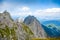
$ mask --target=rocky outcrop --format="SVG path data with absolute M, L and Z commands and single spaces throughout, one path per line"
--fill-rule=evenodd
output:
M 4 13 L 0 13 L 0 25 L 1 23 L 0 28 L 3 26 L 4 28 L 6 24 L 7 25 L 10 27 L 13 27 L 13 23 L 14 23 L 12 18 L 11 18 L 9 13 L 6 11 L 2 12 Z M 3 24 L 3 25 L 2 26 L 2 24 Z
M 16 31 L 15 31 L 17 27 L 16 23 L 14 22 L 10 15 L 7 11 L 2 12 L 4 13 L 0 13 L 0 40 L 17 40 L 17 38 Z
M 29 27 L 25 25 L 25 24 L 21 22 L 21 23 L 17 21 L 15 21 L 11 18 L 10 14 L 6 11 L 2 12 L 4 13 L 0 13 L 0 40 L 31 40 L 32 36 L 33 38 L 33 33 L 29 28 Z
M 29 26 L 29 27 L 32 31 L 33 32 L 35 37 L 38 38 L 47 38 L 47 35 L 41 24 L 39 22 L 34 16 L 29 16 L 25 18 L 24 23 Z

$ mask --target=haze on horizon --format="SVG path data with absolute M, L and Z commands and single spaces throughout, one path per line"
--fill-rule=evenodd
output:
M 38 18 L 38 20 L 43 20 L 41 21 L 46 20 L 60 20 L 60 0 L 0 0 L 0 13 L 4 11 L 5 10 L 7 10 L 9 13 L 10 11 L 10 13 L 12 17 L 13 18 L 17 18 L 19 17 L 22 18 L 20 17 L 24 18 L 29 15 L 32 15 Z

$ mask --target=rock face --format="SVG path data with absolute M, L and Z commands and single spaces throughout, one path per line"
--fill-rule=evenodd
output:
M 15 25 L 15 23 L 8 12 L 6 11 L 2 12 L 4 13 L 0 13 L 0 40 L 9 40 L 7 39 L 12 40 L 14 40 L 12 39 L 17 40 L 17 37 L 15 29 L 18 27 Z
M 29 28 L 28 26 L 23 23 L 16 22 L 16 23 L 18 27 L 17 26 L 17 31 L 16 31 L 18 36 L 18 40 L 31 40 L 32 37 L 33 39 L 33 33 Z
M 29 27 L 32 31 L 33 32 L 35 37 L 38 38 L 46 38 L 47 36 L 47 35 L 43 28 L 37 19 L 33 16 L 29 16 L 25 18 L 24 23 L 29 26 Z
M 21 23 L 17 21 L 15 21 L 11 18 L 10 14 L 6 11 L 2 12 L 4 13 L 0 13 L 0 40 L 31 40 L 32 36 L 33 38 L 33 33 L 29 28 L 29 27 L 25 25 L 25 24 L 21 22 Z
M 2 12 L 4 13 L 0 13 L 0 24 L 4 24 L 0 26 L 1 28 L 1 26 L 5 27 L 5 25 L 9 25 L 7 26 L 12 27 L 13 26 L 13 22 L 12 18 L 11 18 L 9 13 L 6 11 Z

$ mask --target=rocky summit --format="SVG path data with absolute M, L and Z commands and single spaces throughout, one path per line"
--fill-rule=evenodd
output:
M 23 23 L 17 22 L 19 21 L 14 21 L 11 17 L 9 13 L 10 12 L 5 11 L 2 13 L 0 13 L 0 40 L 31 40 L 32 36 L 33 38 L 33 33 L 28 26 Z
M 25 18 L 24 23 L 29 26 L 29 27 L 32 31 L 33 32 L 35 37 L 38 38 L 47 38 L 47 35 L 40 22 L 33 16 L 30 16 L 29 14 L 29 16 Z

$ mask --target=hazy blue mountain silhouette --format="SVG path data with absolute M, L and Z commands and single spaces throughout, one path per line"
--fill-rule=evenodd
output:
M 55 26 L 60 26 L 60 21 L 58 20 L 47 20 L 49 21 L 44 21 L 42 24 L 46 25 L 51 23 L 57 25 Z
M 58 29 L 54 27 L 55 28 L 49 28 L 43 25 L 42 26 L 47 34 L 48 36 L 53 37 L 60 37 L 60 30 L 58 30 Z

